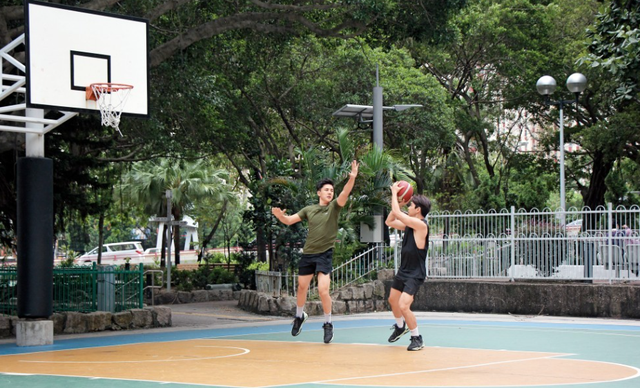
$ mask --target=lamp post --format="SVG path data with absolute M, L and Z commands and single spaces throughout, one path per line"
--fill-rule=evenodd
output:
M 587 83 L 587 79 L 582 73 L 573 73 L 567 78 L 566 85 L 569 91 L 575 95 L 575 100 L 566 100 L 550 101 L 550 95 L 553 94 L 556 88 L 556 82 L 553 77 L 546 75 L 539 78 L 536 84 L 537 92 L 544 96 L 546 106 L 554 105 L 559 107 L 559 126 L 560 170 L 560 205 L 562 210 L 563 226 L 564 224 L 564 213 L 566 209 L 565 176 L 564 161 L 564 125 L 563 108 L 565 104 L 578 103 L 578 96 L 586 89 Z
M 417 104 L 411 104 L 387 106 L 383 106 L 383 89 L 379 84 L 379 77 L 378 68 L 376 65 L 376 85 L 373 89 L 373 106 L 348 104 L 337 110 L 332 115 L 338 117 L 348 117 L 357 119 L 358 125 L 362 124 L 371 125 L 373 134 L 373 145 L 383 151 L 383 111 L 388 110 L 403 111 L 412 108 L 423 107 L 423 105 Z M 361 242 L 380 243 L 384 241 L 384 235 L 382 209 L 378 209 L 374 215 L 375 223 L 375 229 L 371 230 L 365 223 L 361 224 Z M 397 272 L 397 256 L 395 259 Z
M 337 110 L 332 115 L 338 117 L 347 117 L 356 118 L 359 124 L 363 123 L 372 125 L 373 135 L 373 144 L 383 150 L 383 110 L 389 110 L 402 111 L 416 107 L 423 107 L 423 105 L 417 104 L 411 104 L 387 106 L 383 106 L 383 88 L 379 86 L 379 78 L 378 69 L 376 66 L 376 85 L 373 89 L 373 105 L 358 105 L 348 104 Z

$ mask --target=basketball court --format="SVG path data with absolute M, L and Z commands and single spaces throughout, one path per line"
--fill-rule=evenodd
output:
M 290 335 L 290 319 L 280 318 L 266 322 L 262 316 L 250 321 L 220 324 L 217 328 L 182 330 L 173 328 L 56 338 L 54 345 L 35 347 L 19 347 L 6 339 L 0 346 L 0 386 L 33 387 L 120 387 L 143 388 L 169 385 L 175 387 L 316 387 L 320 386 L 419 387 L 640 387 L 640 322 L 575 318 L 526 317 L 437 313 L 418 313 L 421 333 L 425 341 L 425 348 L 417 352 L 406 351 L 409 341 L 407 335 L 391 345 L 387 341 L 393 321 L 389 312 L 334 317 L 335 336 L 332 344 L 323 344 L 320 318 L 309 318 L 298 338 Z
M 640 321 L 418 313 L 418 319 L 426 347 L 420 352 L 407 352 L 408 337 L 392 344 L 387 343 L 393 321 L 390 312 L 334 317 L 335 336 L 333 344 L 322 344 L 321 320 L 310 318 L 299 337 L 290 336 L 290 319 L 239 321 L 205 329 L 163 329 L 57 337 L 51 346 L 17 346 L 14 340 L 0 340 L 0 387 L 128 388 L 175 387 L 233 387 L 237 388 L 292 387 L 592 387 L 636 388 L 640 386 Z M 38 160 L 44 156 L 44 134 L 79 113 L 101 114 L 103 124 L 119 131 L 120 115 L 148 118 L 148 23 L 143 20 L 29 0 L 25 4 L 26 34 L 5 48 L 6 54 L 22 43 L 27 47 L 25 65 L 5 54 L 24 75 L 6 78 L 14 83 L 6 90 L 26 94 L 25 103 L 3 108 L 18 124 L 0 129 L 27 134 L 27 157 Z M 43 248 L 44 254 L 33 254 L 33 268 L 43 268 L 35 257 L 50 258 L 52 230 L 35 227 L 54 223 L 40 221 L 43 214 L 52 214 L 52 209 L 36 207 L 38 203 L 52 203 L 51 183 L 32 174 L 23 174 L 36 189 L 19 191 L 19 200 L 32 206 L 26 208 L 33 219 L 23 218 L 19 225 L 28 225 L 19 239 Z M 50 316 L 51 306 L 41 302 L 49 299 L 36 292 L 39 283 L 46 292 L 51 289 L 49 274 L 34 271 L 23 275 L 22 282 L 28 290 L 19 301 L 24 316 L 39 318 Z M 51 180 L 51 166 L 40 166 L 28 160 L 23 164 Z M 63 112 L 59 119 L 44 119 L 44 109 Z M 21 252 L 23 263 L 31 262 L 31 252 Z M 34 197 L 43 186 L 49 190 L 40 197 Z

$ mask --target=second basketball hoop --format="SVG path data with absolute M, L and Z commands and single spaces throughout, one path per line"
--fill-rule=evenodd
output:
M 119 128 L 120 117 L 129 95 L 133 87 L 133 85 L 112 83 L 93 83 L 86 88 L 86 100 L 95 100 L 98 108 L 101 114 L 101 122 L 103 126 L 109 126 L 114 128 L 122 135 Z

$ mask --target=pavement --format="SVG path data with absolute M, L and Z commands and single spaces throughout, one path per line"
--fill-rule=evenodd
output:
M 108 330 L 104 331 L 78 334 L 62 334 L 54 336 L 54 342 L 58 340 L 94 337 L 129 335 L 170 332 L 278 325 L 290 325 L 293 318 L 288 316 L 274 316 L 258 314 L 246 311 L 239 307 L 236 300 L 164 305 L 172 310 L 172 327 L 114 331 Z M 473 313 L 435 312 L 425 312 L 415 311 L 418 321 L 444 322 L 465 321 L 492 323 L 500 322 L 505 323 L 512 323 L 521 322 L 532 324 L 588 325 L 603 325 L 640 327 L 640 320 L 626 319 L 601 318 L 562 317 L 538 315 L 493 314 Z M 340 326 L 339 322 L 362 320 L 383 320 L 391 325 L 394 321 L 390 311 L 342 315 L 334 315 L 333 320 Z M 320 322 L 323 316 L 309 316 L 309 323 Z M 15 338 L 0 339 L 0 344 L 15 343 Z
M 285 323 L 291 321 L 293 317 L 261 315 L 246 311 L 239 307 L 237 299 L 228 301 L 220 301 L 183 304 L 165 305 L 166 307 L 170 307 L 172 311 L 172 327 L 176 329 L 186 330 L 195 329 L 206 329 L 242 323 L 255 323 L 262 322 Z

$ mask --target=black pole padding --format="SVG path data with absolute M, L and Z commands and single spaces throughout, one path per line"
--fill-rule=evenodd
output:
M 53 293 L 53 261 L 54 257 L 53 214 L 53 161 L 47 158 L 35 157 L 23 157 L 18 160 L 17 169 L 17 252 L 18 256 L 17 269 L 17 309 L 18 317 L 31 319 L 48 318 L 52 315 Z

